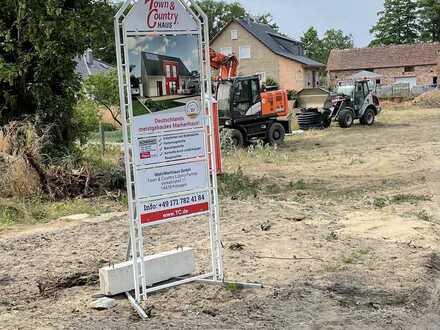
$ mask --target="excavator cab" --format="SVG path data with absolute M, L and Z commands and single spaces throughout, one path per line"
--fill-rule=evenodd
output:
M 219 110 L 219 116 L 221 121 L 233 120 L 251 120 L 261 115 L 261 91 L 259 77 L 257 76 L 251 76 L 247 77 L 239 77 L 232 80 L 229 80 L 219 83 L 217 90 L 217 99 Z

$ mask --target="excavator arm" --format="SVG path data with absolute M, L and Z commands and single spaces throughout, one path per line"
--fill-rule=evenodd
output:
M 219 76 L 218 74 L 217 80 L 226 80 L 234 78 L 237 76 L 237 73 L 239 62 L 235 55 L 231 55 L 227 56 L 212 49 L 210 49 L 210 57 L 211 67 L 219 71 Z

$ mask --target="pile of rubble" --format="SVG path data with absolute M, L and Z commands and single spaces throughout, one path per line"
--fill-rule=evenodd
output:
M 433 108 L 440 108 L 440 90 L 438 89 L 436 90 L 430 91 L 423 94 L 415 98 L 413 102 L 415 104 L 422 107 Z

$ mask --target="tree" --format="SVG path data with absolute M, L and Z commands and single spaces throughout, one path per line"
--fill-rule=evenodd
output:
M 101 60 L 114 65 L 116 62 L 116 55 L 114 31 L 114 17 L 121 5 L 121 3 L 115 4 L 111 1 L 103 0 L 101 1 L 95 2 L 91 8 L 90 17 L 90 22 L 88 22 L 89 27 L 88 32 L 88 47 L 92 49 L 95 56 Z
M 255 22 L 268 25 L 273 29 L 278 32 L 279 31 L 279 27 L 277 23 L 275 22 L 273 16 L 269 13 L 264 14 L 255 16 L 253 16 L 249 17 Z
M 252 15 L 246 11 L 246 9 L 237 1 L 230 3 L 224 1 L 204 0 L 199 0 L 198 4 L 208 17 L 208 23 L 210 38 L 214 37 L 218 33 L 222 30 L 222 28 L 235 19 L 241 19 L 248 18 L 253 21 L 258 23 L 267 24 L 278 31 L 279 27 L 274 21 L 272 15 L 268 13 L 260 15 Z
M 384 6 L 384 10 L 378 13 L 379 20 L 375 26 L 369 32 L 374 34 L 374 39 L 369 46 L 378 46 L 394 44 L 398 44 L 413 43 L 419 40 L 420 28 L 418 17 L 418 5 L 417 0 L 385 0 Z
M 334 49 L 340 49 L 353 48 L 354 44 L 352 35 L 345 35 L 343 31 L 339 30 L 331 29 L 326 31 L 322 39 L 319 38 L 317 30 L 313 27 L 310 27 L 304 34 L 301 39 L 303 45 L 307 56 L 317 61 L 326 64 L 331 50 Z
M 436 0 L 419 0 L 420 15 L 421 31 L 421 40 L 429 42 L 436 42 L 440 41 L 440 1 Z
M 89 76 L 87 80 L 84 82 L 84 86 L 85 92 L 98 106 L 102 106 L 106 108 L 110 113 L 114 121 L 115 121 L 122 126 L 122 124 L 119 119 L 119 111 L 115 110 L 115 106 L 119 110 L 118 104 L 119 106 L 118 80 L 116 71 L 114 70 L 105 73 L 101 73 Z
M 324 51 L 322 42 L 319 37 L 317 31 L 314 27 L 310 27 L 303 35 L 300 40 L 303 45 L 306 55 L 312 59 L 322 63 L 324 63 L 325 52 Z
M 322 41 L 323 48 L 324 54 L 324 62 L 322 63 L 327 63 L 328 58 L 331 50 L 336 49 L 345 49 L 354 47 L 353 37 L 351 34 L 346 36 L 342 30 L 329 29 L 325 32 Z
M 83 53 L 87 46 L 87 36 L 88 26 L 93 0 L 64 1 L 60 0 L 3 0 L 0 15 L 0 127 L 11 121 L 27 119 L 32 120 L 38 130 L 49 132 L 51 145 L 49 151 L 59 150 L 70 146 L 76 138 L 78 133 L 72 120 L 74 106 L 76 102 L 76 94 L 80 88 L 80 83 L 75 71 L 75 56 Z
M 229 4 L 223 1 L 206 0 L 202 0 L 197 2 L 198 4 L 208 17 L 208 25 L 210 37 L 211 38 L 221 31 L 222 28 L 228 23 L 234 19 L 241 19 L 246 17 L 246 11 L 240 3 L 236 2 Z

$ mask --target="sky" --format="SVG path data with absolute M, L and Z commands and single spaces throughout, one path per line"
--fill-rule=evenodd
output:
M 284 33 L 297 40 L 299 40 L 303 34 L 310 26 L 314 26 L 322 36 L 325 31 L 332 28 L 341 29 L 347 34 L 353 34 L 354 42 L 356 47 L 367 47 L 373 36 L 369 32 L 370 28 L 377 22 L 377 12 L 383 9 L 384 0 L 269 0 L 238 0 L 250 13 L 255 15 L 270 12 L 274 18 L 274 20 L 280 27 L 280 32 Z M 227 0 L 227 2 L 234 2 L 234 0 Z

